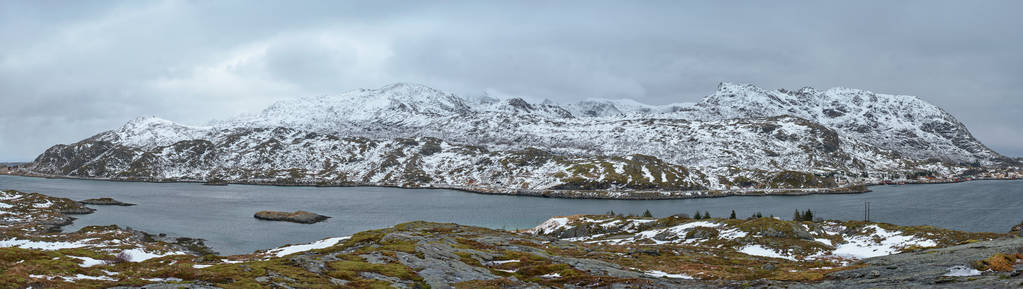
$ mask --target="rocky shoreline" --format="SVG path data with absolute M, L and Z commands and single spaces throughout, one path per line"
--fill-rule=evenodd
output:
M 643 200 L 660 200 L 679 199 L 712 198 L 735 196 L 767 196 L 788 195 L 793 196 L 819 194 L 853 194 L 870 192 L 869 187 L 877 184 L 865 185 L 858 184 L 833 188 L 770 189 L 716 190 L 697 190 L 677 191 L 655 190 L 648 191 L 632 190 L 609 191 L 605 190 L 546 190 L 502 189 L 432 184 L 422 185 L 405 185 L 370 183 L 340 183 L 306 182 L 282 183 L 277 181 L 248 180 L 244 181 L 229 181 L 217 182 L 218 186 L 231 184 L 242 185 L 317 187 L 380 187 L 410 189 L 430 189 L 453 190 L 479 194 L 527 196 L 549 198 L 586 199 Z M 206 184 L 206 180 L 176 179 L 100 178 L 41 174 L 21 170 L 10 174 L 17 176 L 56 179 L 71 179 L 100 181 L 123 182 L 171 183 L 191 183 Z
M 581 199 L 644 200 L 661 200 L 680 199 L 713 198 L 736 196 L 796 196 L 820 194 L 854 194 L 871 192 L 870 187 L 876 186 L 897 185 L 902 184 L 878 182 L 863 184 L 857 184 L 833 188 L 770 189 L 716 190 L 699 190 L 677 191 L 654 190 L 650 191 L 630 190 L 613 191 L 603 190 L 537 190 L 515 189 L 498 189 L 478 187 L 456 186 L 432 184 L 424 185 L 404 185 L 369 183 L 339 183 L 307 182 L 283 183 L 275 181 L 253 180 L 245 181 L 224 181 L 216 183 L 217 186 L 234 184 L 239 185 L 318 187 L 380 187 L 410 189 L 431 189 L 454 190 L 472 193 L 495 195 L 508 195 L 550 198 Z M 194 183 L 207 184 L 205 180 L 160 179 L 162 180 L 131 178 L 95 178 L 41 174 L 22 171 L 15 171 L 10 175 L 29 177 L 90 180 L 120 182 L 179 183 Z M 1005 177 L 1007 178 L 980 178 L 956 181 L 912 181 L 903 183 L 907 185 L 920 185 L 958 183 L 976 181 L 1014 181 L 1018 178 Z

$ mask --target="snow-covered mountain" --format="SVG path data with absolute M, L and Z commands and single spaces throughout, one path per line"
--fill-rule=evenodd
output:
M 665 190 L 826 187 L 920 174 L 951 177 L 972 169 L 1016 163 L 984 147 L 950 114 L 917 98 L 838 88 L 821 91 L 813 89 L 767 91 L 751 85 L 721 84 L 715 93 L 694 104 L 648 105 L 629 100 L 590 100 L 574 104 L 531 103 L 519 98 L 462 97 L 418 84 L 399 83 L 376 89 L 361 89 L 340 94 L 282 100 L 257 113 L 240 116 L 203 127 L 187 126 L 152 117 L 136 119 L 118 129 L 104 132 L 75 144 L 54 146 L 38 157 L 31 169 L 37 173 L 89 177 L 154 180 L 217 180 L 255 182 L 469 187 L 474 190 Z
M 975 139 L 963 124 L 950 114 L 938 107 L 913 96 L 880 94 L 858 89 L 836 88 L 821 91 L 811 88 L 803 88 L 797 91 L 781 90 L 768 91 L 752 85 L 723 83 L 715 93 L 701 100 L 694 110 L 679 113 L 680 118 L 709 120 L 790 115 L 810 120 L 849 136 L 880 147 L 893 150 L 915 159 L 933 158 L 955 162 L 973 162 L 985 165 L 999 164 L 1011 160 L 991 150 Z

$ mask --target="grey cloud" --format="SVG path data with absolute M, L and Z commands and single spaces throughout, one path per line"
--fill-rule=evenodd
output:
M 631 98 L 650 103 L 692 102 L 712 92 L 718 81 L 749 82 L 768 88 L 828 87 L 841 86 L 919 96 L 957 115 L 984 143 L 1008 155 L 1023 155 L 1023 96 L 1023 54 L 1022 20 L 1016 15 L 1023 3 L 1016 1 L 987 1 L 972 3 L 953 1 L 862 1 L 852 2 L 792 1 L 704 2 L 654 1 L 628 3 L 615 1 L 437 2 L 342 1 L 302 2 L 300 6 L 281 2 L 219 1 L 23 2 L 5 1 L 0 8 L 0 160 L 28 160 L 52 144 L 73 142 L 141 115 L 155 115 L 193 125 L 257 110 L 281 98 L 335 93 L 356 88 L 372 88 L 399 81 L 417 82 L 465 94 L 493 91 L 530 98 L 570 102 L 591 98 Z

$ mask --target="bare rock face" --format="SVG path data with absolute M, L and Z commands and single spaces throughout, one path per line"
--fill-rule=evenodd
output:
M 326 220 L 330 217 L 317 214 L 305 211 L 288 212 L 272 211 L 262 211 L 255 213 L 254 217 L 261 220 L 278 221 L 283 221 L 307 224 L 315 223 Z
M 103 205 L 124 206 L 132 206 L 136 204 L 122 202 L 108 197 L 102 198 L 96 198 L 79 201 L 79 203 L 91 205 Z

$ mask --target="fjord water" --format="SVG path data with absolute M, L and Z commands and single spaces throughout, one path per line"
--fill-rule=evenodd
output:
M 905 225 L 929 225 L 957 230 L 1003 232 L 1023 220 L 1023 181 L 978 181 L 950 184 L 883 186 L 870 187 L 874 192 L 859 194 L 712 198 L 706 199 L 641 201 L 560 199 L 478 194 L 449 190 L 407 189 L 368 187 L 290 187 L 241 185 L 211 186 L 189 183 L 155 183 L 121 182 L 0 176 L 0 189 L 12 189 L 80 200 L 89 198 L 108 197 L 138 205 L 129 207 L 107 206 L 91 206 L 98 210 L 91 215 L 78 215 L 74 225 L 64 227 L 65 231 L 73 231 L 85 226 L 116 224 L 154 233 L 206 239 L 209 246 L 223 254 L 241 254 L 288 244 L 309 242 L 328 237 L 345 236 L 361 231 L 389 227 L 402 222 L 421 220 L 510 229 L 530 228 L 555 215 L 598 214 L 613 210 L 617 213 L 640 214 L 647 209 L 659 217 L 682 213 L 707 212 L 716 217 L 725 217 L 734 209 L 740 218 L 757 212 L 789 219 L 795 210 L 813 209 L 816 216 L 828 219 L 858 220 L 863 218 L 863 202 L 871 202 L 871 220 Z M 251 216 L 259 210 L 305 210 L 333 217 L 327 221 L 311 225 L 256 220 Z

